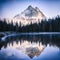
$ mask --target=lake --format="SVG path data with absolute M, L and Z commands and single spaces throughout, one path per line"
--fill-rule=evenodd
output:
M 60 60 L 60 34 L 44 34 L 40 35 L 42 34 L 38 35 L 40 34 L 35 35 L 33 34 L 34 35 L 31 34 L 29 35 L 25 35 L 13 36 L 6 38 L 6 41 L 0 42 L 0 60 Z

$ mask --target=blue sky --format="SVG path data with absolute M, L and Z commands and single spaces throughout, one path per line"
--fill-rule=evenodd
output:
M 49 18 L 49 17 L 53 17 L 59 15 L 60 15 L 60 7 L 59 9 L 60 5 L 60 0 L 0 0 L 0 17 L 3 18 L 11 18 L 23 11 L 30 5 L 33 5 L 31 6 L 36 7 L 37 6 L 45 15 L 45 16 Z

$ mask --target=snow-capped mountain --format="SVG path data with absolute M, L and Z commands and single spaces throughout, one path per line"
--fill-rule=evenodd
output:
M 26 25 L 32 23 L 30 22 L 34 23 L 37 22 L 37 24 L 40 20 L 41 22 L 41 19 L 45 19 L 46 18 L 44 14 L 42 13 L 38 7 L 33 8 L 31 5 L 29 6 L 28 7 L 28 8 L 19 14 L 18 13 L 15 17 L 14 15 L 13 22 L 19 22 L 17 23 L 21 22 L 22 25 Z

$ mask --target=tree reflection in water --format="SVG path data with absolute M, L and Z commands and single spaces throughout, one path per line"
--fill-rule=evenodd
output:
M 54 46 L 58 46 L 56 47 L 60 48 L 60 35 L 29 35 L 31 36 L 27 35 L 29 36 L 25 35 L 24 36 L 10 37 L 6 39 L 6 41 L 1 43 L 2 45 L 1 49 L 3 46 L 5 48 L 10 47 L 20 50 L 24 53 L 26 54 L 31 58 L 33 58 L 35 56 L 39 56 L 49 43 L 50 47 L 51 45 Z

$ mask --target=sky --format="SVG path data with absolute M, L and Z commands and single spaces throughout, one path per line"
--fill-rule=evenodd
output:
M 60 7 L 59 9 L 60 5 L 60 0 L 0 0 L 0 17 L 3 18 L 12 18 L 16 15 L 21 13 L 23 11 L 30 5 L 33 7 L 38 7 L 43 13 L 47 18 L 54 17 L 58 15 L 60 15 Z

